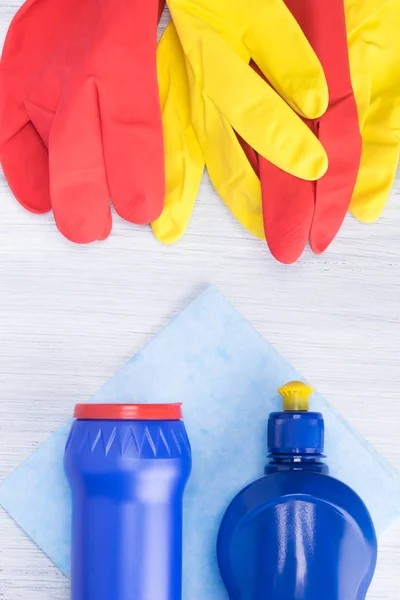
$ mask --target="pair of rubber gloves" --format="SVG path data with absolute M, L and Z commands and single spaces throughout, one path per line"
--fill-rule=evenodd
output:
M 322 162 L 317 163 L 317 154 L 310 152 L 310 139 L 291 123 L 293 138 L 305 140 L 303 148 L 296 146 L 294 154 L 290 139 L 278 138 L 276 123 L 286 123 L 282 114 L 268 121 L 269 138 L 282 143 L 281 150 L 294 162 L 284 165 L 276 160 L 275 150 L 259 151 L 255 144 L 236 137 L 211 105 L 210 114 L 201 108 L 201 89 L 196 92 L 192 45 L 200 44 L 197 38 L 187 39 L 177 24 L 168 26 L 159 45 L 159 76 L 165 136 L 167 184 L 165 210 L 152 227 L 156 237 L 167 243 L 176 241 L 184 232 L 193 207 L 202 171 L 206 164 L 214 186 L 232 213 L 255 236 L 266 240 L 273 255 L 282 262 L 291 263 L 299 258 L 308 240 L 315 253 L 323 252 L 334 238 L 349 208 L 360 221 L 373 222 L 379 218 L 390 192 L 397 169 L 400 151 L 400 0 L 285 0 L 286 5 L 298 22 L 320 61 L 325 73 L 329 95 L 326 112 L 319 118 L 307 122 L 311 132 L 318 138 L 326 152 L 329 166 L 327 172 L 319 179 Z M 323 90 L 320 78 L 305 77 L 292 55 L 292 84 L 305 92 L 307 88 Z M 256 57 L 252 56 L 256 73 L 265 73 L 271 83 L 299 114 L 315 117 L 318 111 L 294 104 Z M 291 43 L 274 24 L 265 26 L 265 44 L 283 51 Z M 312 170 L 294 173 L 293 165 L 307 157 L 315 156 Z M 182 82 L 188 74 L 188 86 L 177 86 L 172 74 L 179 64 Z M 273 46 L 267 39 L 272 29 L 278 38 Z
M 174 25 L 168 27 L 158 47 L 157 57 L 163 124 L 161 118 L 156 65 L 156 33 L 160 7 L 152 0 L 148 0 L 28 0 L 14 18 L 7 35 L 0 65 L 0 159 L 11 190 L 25 208 L 40 213 L 53 209 L 58 228 L 70 240 L 82 243 L 105 238 L 111 230 L 110 197 L 119 215 L 135 223 L 153 223 L 153 231 L 162 242 L 173 242 L 182 235 L 189 219 L 205 164 L 218 193 L 241 223 L 257 237 L 264 238 L 264 227 L 272 253 L 285 263 L 295 260 L 310 235 L 314 250 L 322 252 L 339 227 L 349 200 L 339 199 L 341 188 L 348 193 L 360 147 L 354 125 L 354 105 L 349 77 L 336 76 L 347 72 L 345 45 L 335 41 L 335 50 L 326 54 L 334 15 L 335 40 L 345 33 L 343 4 L 305 0 L 303 13 L 293 15 L 281 0 L 185 0 L 169 0 Z M 381 206 L 388 192 L 398 158 L 398 88 L 399 54 L 397 1 L 384 4 L 369 0 L 345 0 L 349 47 L 355 50 L 351 73 L 364 139 L 360 176 L 352 203 L 370 216 L 378 191 Z M 309 127 L 299 116 L 316 120 L 327 108 L 336 115 L 325 128 L 322 119 Z M 330 165 L 327 175 L 316 184 L 327 168 L 327 154 L 313 133 L 318 133 L 325 147 L 332 131 L 339 133 L 328 150 Z M 285 193 L 279 178 L 294 182 L 295 195 Z M 352 123 L 350 130 L 340 123 L 340 114 Z M 249 66 L 251 59 L 259 68 L 258 73 Z M 382 147 L 393 171 L 381 156 Z M 339 158 L 333 170 L 331 155 Z M 346 158 L 351 149 L 350 169 Z

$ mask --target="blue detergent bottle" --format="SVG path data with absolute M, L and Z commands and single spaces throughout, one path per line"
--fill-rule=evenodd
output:
M 323 463 L 324 423 L 321 413 L 308 412 L 308 399 L 313 389 L 301 382 L 290 382 L 278 390 L 283 397 L 284 411 L 272 413 L 269 418 L 268 429 L 269 461 L 264 476 L 244 488 L 234 499 L 224 515 L 218 536 L 217 551 L 221 575 L 231 600 L 364 600 L 375 570 L 377 554 L 377 540 L 370 514 L 360 497 L 347 485 L 328 475 L 328 467 Z

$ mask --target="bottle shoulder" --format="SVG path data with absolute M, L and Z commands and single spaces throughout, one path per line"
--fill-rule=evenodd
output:
M 71 428 L 65 451 L 65 461 L 74 463 L 78 461 L 81 466 L 86 463 L 90 469 L 98 464 L 103 467 L 106 459 L 108 467 L 117 461 L 119 466 L 125 461 L 129 462 L 135 459 L 190 459 L 191 452 L 190 445 L 184 424 L 181 420 L 170 421 L 142 420 L 131 421 L 127 420 L 84 420 L 76 419 Z
M 293 471 L 277 472 L 263 476 L 249 484 L 239 492 L 228 507 L 221 525 L 220 536 L 238 527 L 245 521 L 250 520 L 261 512 L 266 511 L 277 505 L 300 502 L 318 506 L 323 505 L 341 516 L 341 518 L 352 522 L 364 531 L 369 539 L 375 541 L 375 532 L 369 512 L 363 501 L 353 489 L 341 481 L 327 474 L 304 470 L 306 471 Z M 327 513 L 324 509 L 324 519 Z
M 258 497 L 262 503 L 264 497 L 270 502 L 274 497 L 278 503 L 282 502 L 285 498 L 293 495 L 298 496 L 303 495 L 307 495 L 316 499 L 331 501 L 343 498 L 343 494 L 347 497 L 351 498 L 357 501 L 363 502 L 356 492 L 349 486 L 340 480 L 326 473 L 305 469 L 278 471 L 269 473 L 262 476 L 250 483 L 239 492 L 234 500 L 239 500 L 243 495 L 246 499 Z

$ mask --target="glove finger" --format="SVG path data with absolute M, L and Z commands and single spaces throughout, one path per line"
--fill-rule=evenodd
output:
M 109 194 L 102 150 L 102 139 L 100 119 L 98 112 L 98 95 L 95 83 L 89 80 L 81 89 L 71 93 L 71 97 L 63 102 L 54 120 L 49 142 L 50 176 L 50 185 L 52 205 L 57 226 L 62 234 L 71 241 L 78 243 L 87 243 L 100 239 L 103 235 L 110 208 Z
M 331 108 L 321 120 L 319 128 L 319 139 L 326 149 L 329 159 L 329 166 L 326 175 L 316 182 L 316 201 L 313 221 L 310 233 L 310 245 L 313 251 L 318 254 L 324 252 L 338 232 L 347 212 L 356 182 L 361 156 L 361 137 L 358 124 L 356 107 L 354 97 L 350 96 Z
M 312 180 L 322 177 L 327 167 L 327 156 L 322 146 L 306 125 L 275 91 L 265 82 L 238 56 L 230 48 L 219 36 L 215 36 L 215 42 L 212 46 L 212 54 L 208 48 L 204 48 L 204 83 L 205 93 L 215 104 L 239 135 L 257 152 L 285 171 L 303 179 Z M 215 56 L 219 57 L 218 64 L 224 67 L 215 69 Z
M 295 111 L 309 118 L 317 118 L 325 112 L 328 104 L 328 90 L 323 69 L 315 53 L 292 14 L 281 0 L 270 0 L 261 4 L 258 9 L 250 18 L 250 25 L 245 38 L 245 42 L 253 59 L 272 85 Z
M 138 85 L 136 102 L 130 94 L 121 95 L 120 88 L 115 90 L 103 85 L 100 92 L 100 101 L 105 162 L 112 201 L 117 213 L 123 218 L 136 224 L 146 224 L 156 219 L 163 209 L 165 190 L 165 178 L 162 125 L 157 88 L 145 90 L 146 85 Z M 130 96 L 131 100 L 123 109 L 118 110 L 116 96 L 124 103 Z
M 162 126 L 159 104 L 154 95 L 156 88 L 142 96 L 144 86 L 138 85 L 138 95 L 142 97 L 142 106 L 137 102 L 126 107 L 125 115 L 110 105 L 114 104 L 112 97 L 121 93 L 116 90 L 102 89 L 100 98 L 105 159 L 112 200 L 118 214 L 128 221 L 139 224 L 149 223 L 160 215 L 164 203 L 165 185 Z
M 184 55 L 174 26 L 172 21 L 167 27 L 159 43 L 157 50 L 157 66 L 164 135 L 165 167 L 166 179 L 165 202 L 163 211 L 160 217 L 152 223 L 152 229 L 155 236 L 158 240 L 166 244 L 173 243 L 180 239 L 187 227 L 197 195 L 205 164 L 201 148 L 191 125 L 190 100 Z
M 260 166 L 260 176 L 262 191 L 262 197 L 263 215 L 265 234 L 271 254 L 279 261 L 285 264 L 290 264 L 296 262 L 303 252 L 307 244 L 314 213 L 315 201 L 315 182 L 307 181 L 291 176 L 259 156 Z
M 371 223 L 377 221 L 381 215 L 391 191 L 398 167 L 400 152 L 400 106 L 389 106 L 381 100 L 374 103 L 371 107 L 362 131 L 362 157 L 356 185 L 350 205 L 350 211 L 360 222 Z M 386 115 L 386 119 L 382 119 L 382 115 Z
M 163 133 L 157 77 L 156 60 L 158 9 L 157 2 L 144 3 L 140 17 L 126 23 L 126 17 L 118 25 L 118 38 L 113 46 L 109 44 L 104 49 L 103 71 L 106 76 L 98 83 L 99 91 L 105 162 L 112 201 L 118 214 L 126 220 L 139 224 L 150 223 L 160 216 L 164 204 L 165 184 Z M 131 61 L 127 61 L 126 52 L 132 52 Z
M 15 197 L 25 209 L 31 212 L 41 214 L 51 210 L 49 186 L 49 174 L 47 150 L 36 130 L 33 126 L 24 108 L 16 104 L 14 100 L 2 95 L 0 103 L 0 158 L 4 174 Z
M 47 150 L 32 124 L 29 122 L 5 144 L 0 151 L 1 162 L 4 174 L 15 197 L 24 208 L 33 213 L 42 214 L 48 212 L 51 208 L 49 185 L 49 170 Z
M 212 103 L 208 102 L 205 107 L 205 121 L 207 125 L 207 131 L 204 137 L 203 149 L 206 159 L 206 165 L 211 180 L 216 190 L 228 208 L 238 221 L 253 235 L 259 239 L 265 240 L 262 215 L 260 182 L 251 164 L 248 159 L 236 134 L 228 122 Z

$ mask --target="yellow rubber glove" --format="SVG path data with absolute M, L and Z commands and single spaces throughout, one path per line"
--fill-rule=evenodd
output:
M 205 165 L 205 161 L 202 150 L 192 126 L 189 92 L 185 60 L 181 46 L 174 26 L 171 21 L 166 28 L 160 40 L 157 50 L 157 71 L 163 123 L 166 185 L 165 186 L 165 202 L 162 214 L 152 225 L 153 233 L 158 240 L 164 243 L 173 243 L 180 239 L 188 224 L 198 192 Z
M 354 91 L 358 108 L 363 145 L 361 162 L 357 181 L 350 206 L 350 210 L 357 219 L 364 222 L 374 222 L 379 218 L 386 203 L 396 174 L 400 152 L 400 0 L 391 0 L 385 3 L 380 0 L 346 0 L 347 4 L 346 11 L 351 72 Z M 369 17 L 365 17 L 369 10 Z
M 191 110 L 185 58 L 174 24 L 170 22 L 160 40 L 157 51 L 157 66 L 164 132 L 165 170 L 166 174 L 165 203 L 163 213 L 152 225 L 153 233 L 158 240 L 167 244 L 177 242 L 186 230 L 194 206 L 205 165 L 204 155 L 191 122 Z M 264 239 L 263 219 L 262 215 L 260 182 L 243 151 L 237 151 L 235 163 L 227 166 L 232 174 L 237 173 L 224 183 L 221 176 L 220 193 L 225 202 L 242 225 L 258 238 Z M 238 142 L 236 136 L 230 139 L 235 146 Z M 220 144 L 217 137 L 215 143 Z
M 199 142 L 192 126 L 190 99 L 185 57 L 174 25 L 172 21 L 165 29 L 157 48 L 157 67 L 164 133 L 165 171 L 166 175 L 165 203 L 162 215 L 151 225 L 156 238 L 163 243 L 170 244 L 179 240 L 185 231 L 191 216 L 205 166 L 205 159 Z M 240 223 L 257 238 L 264 240 L 264 234 L 260 182 L 243 151 L 237 151 L 235 164 L 227 165 L 234 176 L 224 183 L 221 176 L 220 194 L 222 198 Z M 237 141 L 236 135 L 231 141 L 236 145 Z M 220 144 L 217 137 L 215 143 Z
M 239 143 L 235 131 L 256 150 L 282 169 L 305 179 L 313 180 L 322 176 L 328 166 L 325 151 L 296 113 L 313 119 L 324 113 L 328 99 L 327 87 L 321 65 L 283 0 L 218 0 L 170 0 L 169 5 L 183 51 L 171 24 L 167 29 L 160 43 L 158 55 L 160 88 L 166 147 L 167 198 L 165 211 L 152 227 L 156 237 L 166 243 L 176 241 L 185 230 L 195 199 L 193 191 L 198 185 L 200 171 L 198 158 L 202 155 L 215 188 L 236 218 L 254 235 L 263 239 L 260 184 Z M 267 84 L 248 64 L 252 57 L 272 85 Z M 186 69 L 188 90 L 186 96 L 180 82 L 176 81 L 178 69 L 181 74 Z M 190 157 L 193 151 L 196 158 L 194 167 Z M 181 133 L 170 132 L 179 127 Z

